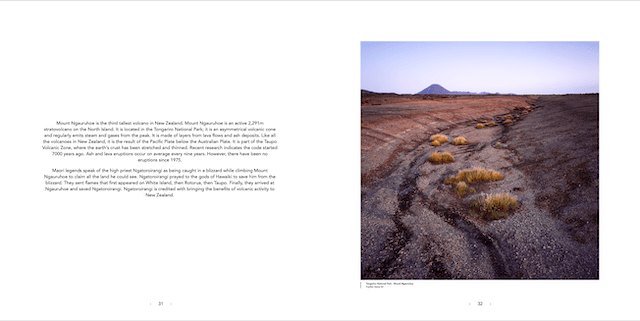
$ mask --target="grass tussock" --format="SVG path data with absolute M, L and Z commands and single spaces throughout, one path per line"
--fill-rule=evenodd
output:
M 492 194 L 490 195 L 480 196 L 469 204 L 470 210 L 472 214 L 477 215 L 487 220 L 493 220 L 503 218 L 508 216 L 508 211 L 516 209 L 520 204 L 515 198 L 508 194 Z
M 449 178 L 445 180 L 445 183 L 450 184 L 456 184 L 460 182 L 465 182 L 470 184 L 479 182 L 488 181 L 496 181 L 501 180 L 504 178 L 502 174 L 496 171 L 490 169 L 476 168 L 471 169 L 459 171 L 457 175 Z
M 513 119 L 513 116 L 512 115 L 508 115 L 503 118 L 507 119 Z
M 456 184 L 455 189 L 458 195 L 462 196 L 467 193 L 471 193 L 475 192 L 475 189 L 470 187 L 464 182 L 461 181 Z
M 502 123 L 505 125 L 513 123 L 512 122 L 512 120 L 507 120 Z
M 475 128 L 480 129 L 484 128 L 485 126 L 486 125 L 480 123 L 476 125 Z
M 438 134 L 430 137 L 430 139 L 433 143 L 433 141 L 437 141 L 441 144 L 446 143 L 448 140 L 447 136 L 439 134 Z
M 452 162 L 454 161 L 453 156 L 449 153 L 443 153 L 435 152 L 429 157 L 429 161 L 433 163 L 447 163 Z
M 486 125 L 489 127 L 493 127 L 498 126 L 495 122 L 491 122 Z
M 441 146 L 441 144 L 438 140 L 434 140 L 431 144 L 433 146 L 437 146 L 435 147 L 440 146 Z
M 455 138 L 452 144 L 455 145 L 464 145 L 468 144 L 468 142 L 464 137 L 460 136 L 460 137 Z

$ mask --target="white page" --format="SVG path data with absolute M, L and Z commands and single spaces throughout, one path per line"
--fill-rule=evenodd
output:
M 3 111 L 3 174 L 0 237 L 0 319 L 495 319 L 638 318 L 634 297 L 624 289 L 636 285 L 633 229 L 638 217 L 616 200 L 630 192 L 611 193 L 616 173 L 609 160 L 616 143 L 602 144 L 603 165 L 600 281 L 416 281 L 413 286 L 375 290 L 362 288 L 360 278 L 359 137 L 360 41 L 570 40 L 601 41 L 602 142 L 621 138 L 619 127 L 613 135 L 609 121 L 622 122 L 619 109 L 629 105 L 638 82 L 623 79 L 638 72 L 636 36 L 638 4 L 593 2 L 345 2 L 94 2 L 0 2 L 0 105 Z M 130 157 L 60 157 L 42 149 L 44 128 L 55 127 L 57 122 L 256 121 L 277 131 L 278 150 L 261 157 L 183 157 L 181 163 L 143 164 Z M 275 177 L 272 192 L 176 192 L 173 197 L 148 197 L 142 192 L 47 192 L 42 178 L 54 168 L 80 169 L 165 168 L 264 168 Z M 479 300 L 494 303 L 482 309 L 468 305 Z M 630 158 L 621 158 L 615 163 L 632 165 Z M 611 217 L 625 216 L 624 225 Z

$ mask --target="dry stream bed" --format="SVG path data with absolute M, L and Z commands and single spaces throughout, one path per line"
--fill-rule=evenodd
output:
M 436 112 L 427 106 L 421 115 L 419 102 L 402 106 L 387 105 L 363 106 L 363 131 L 361 206 L 361 278 L 366 279 L 563 279 L 598 278 L 598 95 L 568 95 L 564 96 L 517 97 L 521 100 L 505 100 L 498 102 L 493 98 L 477 98 L 475 102 L 443 98 Z M 482 194 L 508 193 L 516 198 L 521 205 L 506 218 L 488 221 L 470 213 L 468 204 Z M 445 180 L 463 170 L 477 167 L 494 170 L 504 175 L 502 180 L 469 184 L 476 191 L 459 196 Z M 429 156 L 436 151 L 451 153 L 455 162 L 439 164 L 429 163 Z M 432 146 L 429 137 L 435 134 L 445 134 L 450 140 L 438 147 Z M 456 117 L 459 103 L 474 109 L 464 117 Z M 474 126 L 484 120 L 497 122 L 498 126 L 478 129 Z M 451 145 L 458 135 L 468 139 L 467 145 Z M 505 115 L 518 115 L 511 124 L 502 125 Z M 379 137 L 375 144 L 369 144 L 367 135 Z M 413 125 L 406 119 L 419 119 Z

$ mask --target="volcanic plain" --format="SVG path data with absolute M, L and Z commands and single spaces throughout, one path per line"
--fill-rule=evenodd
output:
M 377 94 L 362 92 L 361 100 L 361 279 L 599 279 L 599 201 L 598 94 L 525 96 L 513 95 L 461 96 Z M 471 210 L 470 204 L 487 195 L 505 194 L 517 200 L 517 207 L 504 213 L 504 217 L 490 220 Z M 469 168 L 492 170 L 502 174 L 503 179 L 468 184 L 474 190 L 460 195 L 448 179 Z M 452 154 L 453 162 L 433 164 L 428 158 L 435 152 Z M 435 147 L 430 138 L 434 135 L 445 135 L 448 141 Z M 468 143 L 460 145 L 452 144 L 456 137 L 464 137 Z

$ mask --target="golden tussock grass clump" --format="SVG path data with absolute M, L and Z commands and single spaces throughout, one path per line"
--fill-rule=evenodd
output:
M 463 145 L 468 144 L 468 142 L 464 137 L 460 136 L 460 137 L 455 138 L 452 144 L 455 145 Z
M 514 197 L 508 194 L 492 194 L 478 197 L 476 200 L 472 201 L 469 205 L 471 213 L 475 215 L 478 215 L 484 219 L 491 220 L 499 219 L 508 216 L 507 211 L 515 209 L 521 204 Z
M 436 147 L 441 145 L 439 141 L 438 140 L 434 140 L 431 144 L 432 146 L 436 146 Z
M 513 119 L 513 116 L 512 115 L 508 115 L 503 118 L 507 119 Z
M 455 191 L 461 196 L 465 194 L 466 193 L 472 193 L 476 190 L 470 187 L 464 182 L 458 182 L 455 187 Z
M 437 141 L 441 144 L 446 143 L 448 140 L 447 136 L 439 134 L 438 134 L 430 137 L 430 140 L 433 141 Z
M 528 114 L 528 112 L 526 110 L 521 113 L 525 114 Z
M 445 184 L 455 184 L 463 181 L 470 184 L 485 181 L 496 181 L 504 179 L 503 175 L 496 171 L 490 169 L 476 168 L 478 167 L 472 169 L 459 171 L 457 175 L 449 178 L 445 180 Z
M 489 127 L 493 127 L 498 126 L 495 122 L 491 122 L 486 125 Z
M 513 123 L 512 122 L 512 120 L 507 120 L 502 123 L 505 125 Z
M 476 125 L 475 128 L 480 129 L 484 128 L 485 126 L 486 125 L 480 123 Z
M 429 161 L 435 163 L 447 163 L 452 162 L 454 161 L 453 156 L 449 153 L 441 153 L 435 152 L 429 157 Z

